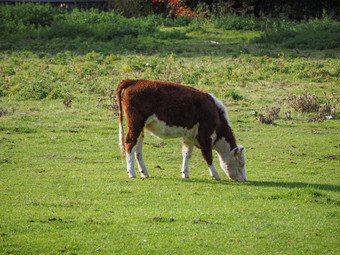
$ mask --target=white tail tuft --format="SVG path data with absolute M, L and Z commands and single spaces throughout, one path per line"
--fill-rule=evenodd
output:
M 124 138 L 124 131 L 123 124 L 120 120 L 119 125 L 119 145 L 121 149 L 121 155 L 122 161 L 124 157 L 126 152 Z

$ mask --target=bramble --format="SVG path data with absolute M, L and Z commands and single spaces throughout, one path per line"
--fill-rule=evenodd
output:
M 186 0 L 152 0 L 153 4 L 162 3 L 167 2 L 167 5 L 170 10 L 169 9 L 169 14 L 176 17 L 179 16 L 186 16 L 191 18 L 196 17 L 196 18 L 201 17 L 209 13 L 209 10 L 198 10 L 196 11 L 192 10 L 185 4 Z

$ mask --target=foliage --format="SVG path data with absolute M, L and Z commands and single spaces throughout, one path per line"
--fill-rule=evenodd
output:
M 65 14 L 66 10 L 61 8 L 57 8 L 53 7 L 49 4 L 44 5 L 32 3 L 28 3 L 24 4 L 17 3 L 14 5 L 0 5 L 0 18 L 1 22 L 0 25 L 3 29 L 10 25 L 12 29 L 16 29 L 16 27 L 21 25 L 28 26 L 33 25 L 31 26 L 37 27 L 41 26 L 43 27 L 51 25 L 53 20 L 56 15 L 60 15 Z
M 137 49 L 142 47 L 149 41 L 160 39 L 187 39 L 186 33 L 207 33 L 207 29 L 216 28 L 226 30 L 237 30 L 264 31 L 258 38 L 252 40 L 253 43 L 276 43 L 288 48 L 301 49 L 309 48 L 314 49 L 331 49 L 339 47 L 340 23 L 326 15 L 321 19 L 314 19 L 300 22 L 292 21 L 283 16 L 277 18 L 248 16 L 235 13 L 227 13 L 223 15 L 208 14 L 201 16 L 204 5 L 198 8 L 195 15 L 189 15 L 184 11 L 175 13 L 184 14 L 177 17 L 148 16 L 137 18 L 127 18 L 113 11 L 104 13 L 94 9 L 80 11 L 76 8 L 69 12 L 59 8 L 53 8 L 49 5 L 29 4 L 17 4 L 13 6 L 1 5 L 0 10 L 0 37 L 2 41 L 1 48 L 5 49 L 14 47 L 25 40 L 49 40 L 66 38 L 80 41 L 113 41 L 116 45 L 126 41 L 130 43 L 124 43 L 125 47 Z M 163 31 L 161 27 L 186 27 L 181 31 Z M 172 2 L 173 8 L 179 8 L 180 2 Z M 77 45 L 69 45 L 71 47 L 82 48 Z M 197 12 L 201 14 L 196 16 Z
M 112 4 L 113 9 L 121 13 L 122 13 L 123 16 L 128 17 L 138 17 L 145 16 L 153 14 L 153 7 L 151 2 L 150 1 L 140 0 L 110 0 L 111 6 Z
M 227 14 L 223 16 L 219 16 L 212 19 L 212 22 L 216 28 L 219 28 L 227 30 L 261 30 L 265 27 L 266 23 L 266 22 L 254 17 L 255 16 L 242 16 L 234 14 Z
M 139 35 L 150 35 L 157 31 L 157 25 L 152 17 L 148 18 L 147 17 L 138 19 L 134 18 L 128 19 L 114 12 L 101 12 L 95 9 L 91 9 L 86 11 L 81 11 L 74 9 L 70 12 L 65 12 L 58 8 L 53 8 L 48 5 L 30 4 L 23 4 L 12 6 L 0 6 L 0 20 L 1 28 L 0 36 L 4 38 L 21 39 L 29 38 L 36 39 L 69 38 L 74 38 L 78 37 L 87 38 L 91 37 L 97 40 L 109 40 L 120 37 L 129 36 L 136 37 Z M 30 18 L 32 13 L 41 12 L 35 19 Z M 45 12 L 49 14 L 45 18 Z M 55 10 L 50 12 L 50 9 Z
M 175 17 L 185 16 L 191 18 L 195 17 L 196 18 L 202 18 L 209 14 L 209 9 L 207 8 L 197 8 L 197 10 L 193 10 L 189 8 L 186 4 L 187 0 L 152 0 L 153 4 L 162 3 L 166 2 L 166 4 L 168 7 L 170 16 Z
M 276 22 L 269 23 L 264 33 L 259 38 L 254 40 L 255 42 L 262 43 L 277 43 L 282 44 L 283 47 L 305 49 L 305 48 L 322 50 L 323 49 L 328 49 L 340 47 L 340 22 L 334 20 L 330 18 L 325 14 L 322 19 L 311 19 L 307 21 L 303 21 L 299 23 L 285 22 L 278 23 Z
M 161 3 L 178 2 L 185 2 L 188 9 L 194 10 L 203 4 L 206 10 L 208 10 L 215 15 L 222 17 L 229 14 L 235 14 L 243 16 L 246 15 L 252 15 L 256 17 L 268 16 L 275 17 L 282 15 L 289 17 L 290 19 L 301 20 L 308 18 L 322 17 L 323 12 L 334 15 L 335 19 L 339 19 L 339 6 L 335 0 L 326 0 L 321 2 L 316 0 L 287 1 L 257 0 L 235 0 L 231 1 L 213 0 L 193 0 L 183 1 L 155 0 L 153 2 Z M 164 7 L 161 11 L 165 11 Z

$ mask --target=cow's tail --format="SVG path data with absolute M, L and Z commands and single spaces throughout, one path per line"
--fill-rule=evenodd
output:
M 134 81 L 132 80 L 124 80 L 122 81 L 121 81 L 117 88 L 116 93 L 118 107 L 119 113 L 119 145 L 121 149 L 121 157 L 123 161 L 123 159 L 126 153 L 126 151 L 124 139 L 125 135 L 124 134 L 123 120 L 122 101 L 123 96 L 124 92 L 125 89 L 134 84 Z

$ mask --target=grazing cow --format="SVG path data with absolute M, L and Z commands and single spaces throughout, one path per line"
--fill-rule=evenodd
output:
M 142 148 L 145 128 L 160 138 L 170 138 L 183 137 L 183 146 L 182 150 L 183 160 L 181 172 L 184 179 L 189 177 L 189 167 L 188 162 L 191 156 L 193 150 L 193 146 L 200 148 L 203 156 L 209 167 L 210 175 L 220 181 L 220 177 L 213 164 L 212 148 L 216 150 L 218 155 L 221 167 L 230 179 L 237 181 L 246 181 L 244 147 L 236 145 L 235 138 L 231 129 L 226 108 L 223 103 L 212 95 L 196 89 L 175 83 L 162 81 L 138 80 L 123 80 L 118 86 L 116 93 L 119 111 L 119 138 L 122 154 L 122 158 L 126 153 L 127 169 L 130 178 L 136 177 L 134 162 L 134 155 L 138 164 L 138 168 L 142 177 L 150 177 L 143 159 Z M 127 121 L 128 131 L 124 141 L 123 118 L 123 111 Z

